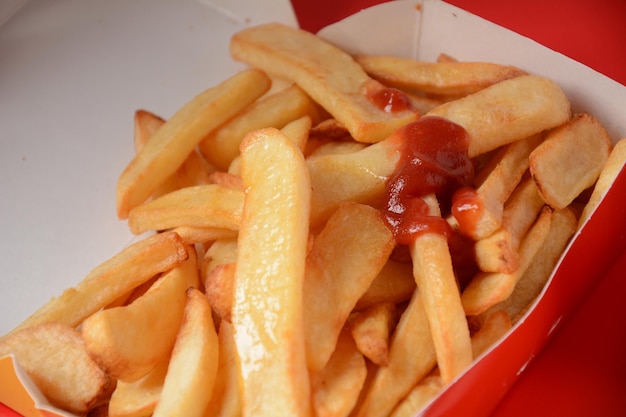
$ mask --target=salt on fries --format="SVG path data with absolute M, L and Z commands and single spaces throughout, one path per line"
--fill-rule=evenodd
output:
M 591 114 L 572 115 L 568 99 L 556 83 L 511 66 L 463 62 L 444 56 L 436 64 L 390 57 L 352 56 L 314 35 L 276 23 L 244 29 L 231 39 L 232 56 L 253 66 L 192 99 L 167 121 L 143 109 L 135 114 L 135 145 L 138 152 L 118 180 L 117 211 L 133 233 L 154 232 L 99 266 L 78 284 L 52 300 L 0 340 L 0 354 L 13 354 L 52 403 L 79 415 L 105 407 L 110 417 L 166 416 L 341 416 L 372 417 L 413 415 L 511 328 L 538 296 L 572 236 L 596 206 L 625 163 L 625 139 L 613 148 L 604 128 Z M 277 76 L 287 83 L 266 94 Z

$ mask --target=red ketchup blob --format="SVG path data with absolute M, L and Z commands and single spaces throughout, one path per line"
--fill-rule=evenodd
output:
M 402 143 L 400 160 L 393 174 L 387 181 L 384 207 L 380 211 L 399 244 L 410 244 L 419 234 L 427 232 L 439 233 L 451 238 L 453 232 L 446 220 L 441 217 L 428 215 L 428 207 L 421 197 L 434 193 L 437 197 L 444 215 L 450 210 L 452 194 L 459 188 L 469 186 L 473 180 L 474 171 L 473 164 L 468 155 L 469 136 L 462 127 L 443 118 L 426 116 L 395 131 L 391 140 L 398 140 Z
M 384 88 L 373 91 L 368 95 L 368 99 L 380 109 L 388 113 L 395 113 L 413 109 L 409 99 L 402 91 L 392 88 Z
M 457 190 L 452 197 L 452 205 L 451 209 L 452 215 L 456 218 L 459 225 L 459 232 L 464 235 L 471 236 L 476 228 L 476 224 L 483 210 L 483 205 L 475 189 L 467 187 L 464 187 Z

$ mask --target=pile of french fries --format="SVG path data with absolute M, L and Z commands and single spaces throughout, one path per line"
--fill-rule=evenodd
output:
M 0 340 L 0 356 L 12 354 L 52 404 L 79 415 L 120 417 L 161 416 L 281 416 L 356 417 L 411 416 L 466 370 L 478 356 L 501 338 L 535 301 L 572 236 L 595 208 L 626 160 L 626 139 L 614 145 L 603 127 L 591 114 L 572 114 L 568 99 L 556 83 L 517 68 L 490 63 L 460 62 L 443 54 L 436 63 L 382 56 L 352 56 L 310 33 L 277 23 L 244 28 L 231 39 L 231 56 L 250 67 L 196 96 L 167 120 L 142 109 L 135 112 L 135 154 L 117 183 L 117 214 L 136 235 L 152 232 L 97 267 L 76 286 L 54 298 Z M 409 244 L 400 244 L 381 211 L 389 184 L 401 163 L 406 144 L 394 131 L 433 117 L 461 127 L 468 137 L 467 154 L 474 170 L 473 179 L 448 201 L 431 192 L 411 196 L 427 207 L 425 217 L 446 222 L 448 234 L 427 228 L 414 233 Z

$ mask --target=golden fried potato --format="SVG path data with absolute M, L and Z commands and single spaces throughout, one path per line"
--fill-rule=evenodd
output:
M 566 124 L 550 132 L 543 143 L 536 148 L 529 157 L 531 173 L 544 200 L 555 209 L 562 209 L 568 205 L 583 191 L 594 184 L 608 158 L 612 146 L 610 137 L 600 122 L 593 116 L 583 113 L 575 116 Z
M 13 333 L 0 341 L 0 357 L 7 355 L 13 355 L 18 363 L 52 404 L 63 409 L 79 414 L 85 413 L 100 402 L 107 399 L 114 386 L 114 381 L 89 356 L 85 348 L 79 332 L 64 324 L 50 322 L 29 327 Z
M 349 130 L 354 139 L 361 142 L 370 143 L 378 142 L 388 136 L 397 128 L 419 117 L 418 113 L 410 108 L 398 111 L 389 112 L 378 107 L 372 98 L 378 92 L 385 89 L 383 85 L 369 77 L 350 55 L 320 38 L 308 32 L 277 23 L 270 23 L 244 29 L 233 36 L 230 45 L 231 55 L 236 59 L 295 83 Z

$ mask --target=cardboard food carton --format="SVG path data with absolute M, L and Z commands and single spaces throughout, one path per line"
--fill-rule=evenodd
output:
M 3 74 L 7 88 L 0 97 L 0 106 L 7 111 L 0 115 L 13 142 L 2 142 L 0 172 L 10 203 L 3 214 L 3 247 L 11 248 L 0 256 L 13 280 L 0 283 L 0 334 L 4 334 L 44 302 L 71 286 L 105 258 L 135 239 L 114 215 L 116 179 L 132 154 L 132 113 L 142 107 L 167 117 L 199 91 L 225 79 L 243 66 L 230 60 L 227 43 L 231 35 L 244 27 L 271 21 L 298 24 L 288 1 L 261 2 L 168 2 L 154 3 L 142 0 L 103 2 L 58 1 L 54 5 L 35 1 L 29 2 L 0 28 L 0 53 L 9 58 Z M 589 111 L 604 124 L 614 141 L 626 136 L 626 122 L 622 110 L 626 104 L 626 87 L 578 63 L 512 32 L 439 0 L 400 0 L 369 8 L 320 31 L 320 36 L 353 53 L 398 55 L 433 61 L 442 52 L 461 60 L 488 61 L 511 65 L 556 80 L 570 98 L 574 111 Z M 575 237 L 536 304 L 503 340 L 480 357 L 475 364 L 428 405 L 420 415 L 488 415 L 559 326 L 621 254 L 625 247 L 626 216 L 623 197 L 626 190 L 626 174 L 623 169 L 599 208 Z M 70 416 L 50 406 L 10 358 L 0 359 L 0 401 L 25 416 Z

